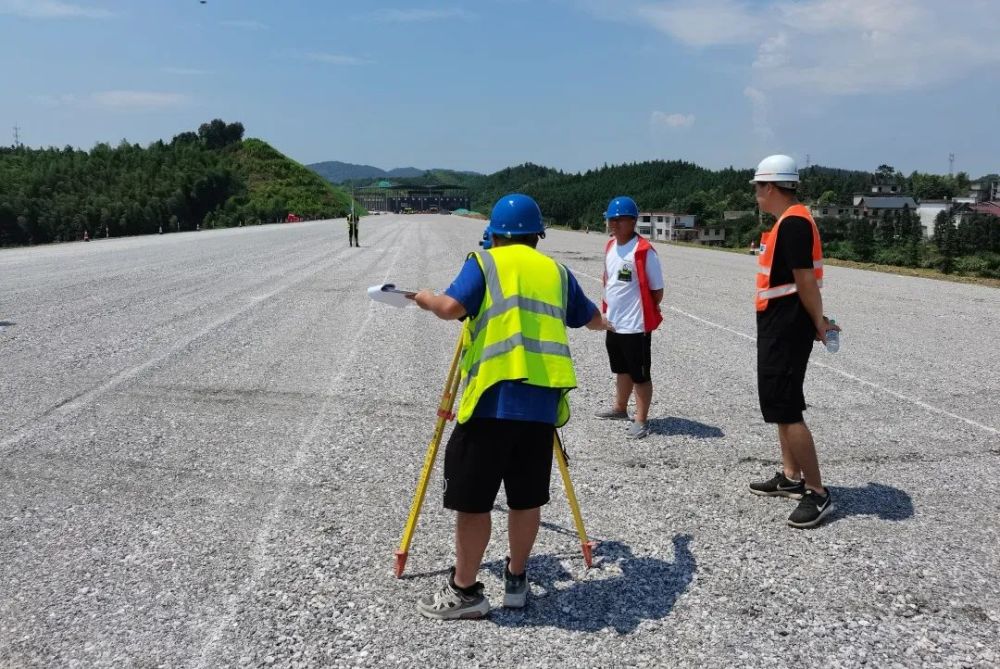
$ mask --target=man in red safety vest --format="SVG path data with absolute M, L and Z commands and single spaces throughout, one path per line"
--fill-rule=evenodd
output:
M 642 439 L 649 435 L 648 415 L 653 393 L 651 374 L 651 334 L 663 320 L 660 309 L 664 286 L 662 271 L 656 251 L 648 241 L 636 232 L 639 210 L 634 200 L 626 196 L 617 196 L 609 203 L 605 216 L 612 237 L 605 246 L 604 297 L 601 307 L 614 331 L 607 331 L 606 344 L 611 370 L 616 376 L 615 400 L 611 409 L 595 412 L 598 418 L 614 420 L 629 420 L 627 405 L 631 394 L 635 394 L 635 413 L 626 434 L 627 438 Z

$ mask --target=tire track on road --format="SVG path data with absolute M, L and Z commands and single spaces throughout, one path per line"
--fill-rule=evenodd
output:
M 347 354 L 333 372 L 326 393 L 327 399 L 316 414 L 305 436 L 298 444 L 288 463 L 276 478 L 280 490 L 266 509 L 264 521 L 257 532 L 249 558 L 252 574 L 244 586 L 228 598 L 221 616 L 198 655 L 196 666 L 200 668 L 216 667 L 221 664 L 217 656 L 224 637 L 233 627 L 241 601 L 254 591 L 272 565 L 273 559 L 268 551 L 269 539 L 278 523 L 293 484 L 292 475 L 302 467 L 307 453 L 307 448 L 313 441 L 330 412 L 331 406 L 340 400 L 340 395 L 334 391 L 343 383 L 344 376 L 351 370 L 351 363 L 363 346 L 363 336 L 375 312 L 375 303 L 371 302 L 361 324 L 353 330 L 354 336 Z M 383 251 L 379 257 L 384 257 L 394 245 L 397 249 L 382 280 L 383 284 L 389 279 L 405 246 L 399 239 L 408 229 L 401 223 L 392 244 L 383 244 Z
M 61 420 L 73 415 L 102 396 L 134 379 L 178 354 L 216 330 L 292 287 L 307 280 L 316 274 L 330 267 L 340 265 L 349 252 L 342 248 L 331 257 L 330 251 L 326 250 L 299 266 L 291 278 L 280 282 L 278 286 L 263 294 L 252 294 L 243 305 L 212 321 L 208 325 L 185 337 L 162 353 L 139 364 L 120 371 L 87 389 L 67 398 L 35 417 L 21 424 L 9 435 L 0 440 L 0 458 L 7 458 L 17 445 L 40 430 L 52 420 Z M 269 280 L 248 286 L 245 292 L 252 293 L 254 288 L 271 282 Z M 319 261 L 319 267 L 313 266 Z M 322 258 L 328 258 L 324 263 Z

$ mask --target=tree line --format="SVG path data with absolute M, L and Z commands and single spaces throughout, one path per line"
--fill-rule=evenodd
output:
M 404 182 L 417 183 L 450 183 L 468 188 L 474 208 L 487 215 L 494 201 L 507 192 L 523 192 L 536 198 L 548 223 L 583 229 L 604 230 L 603 211 L 611 197 L 625 193 L 636 199 L 642 211 L 662 211 L 696 215 L 700 226 L 725 229 L 727 246 L 746 248 L 774 223 L 771 217 L 758 215 L 750 181 L 754 170 L 729 168 L 712 171 L 684 161 L 651 161 L 598 168 L 575 174 L 528 163 L 484 176 L 438 171 Z M 1000 217 L 952 211 L 942 215 L 931 239 L 925 239 L 917 212 L 909 208 L 869 218 L 821 218 L 816 221 L 824 241 L 824 254 L 829 257 L 902 266 L 933 268 L 941 271 L 1000 278 Z M 912 172 L 908 177 L 885 163 L 872 172 L 813 166 L 800 171 L 799 198 L 806 203 L 852 205 L 855 194 L 871 195 L 872 185 L 897 186 L 897 192 L 919 199 L 947 199 L 966 194 L 972 182 L 966 173 L 948 176 Z

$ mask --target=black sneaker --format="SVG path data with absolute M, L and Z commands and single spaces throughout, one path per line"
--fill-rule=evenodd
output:
M 796 508 L 789 517 L 787 522 L 789 526 L 796 528 L 811 528 L 820 524 L 827 515 L 833 511 L 835 506 L 828 488 L 825 496 L 807 488 Z
M 526 575 L 526 571 L 522 574 L 518 576 L 513 575 L 509 569 L 510 558 L 508 557 L 505 564 L 504 577 L 505 590 L 503 606 L 507 608 L 522 608 L 526 605 L 526 601 L 529 588 Z
M 797 500 L 802 498 L 806 491 L 805 486 L 803 481 L 793 481 L 789 479 L 779 470 L 771 479 L 763 481 L 754 482 L 749 484 L 751 493 L 756 495 L 773 497 L 778 496 Z

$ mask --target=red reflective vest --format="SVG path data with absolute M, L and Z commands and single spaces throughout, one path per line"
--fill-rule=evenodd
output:
M 653 302 L 646 271 L 646 258 L 648 253 L 652 248 L 651 244 L 641 235 L 637 235 L 638 240 L 634 255 L 639 284 L 645 333 L 651 332 L 657 328 L 663 319 L 661 312 L 657 305 Z M 605 249 L 605 269 L 602 276 L 602 285 L 607 286 L 606 257 L 615 242 L 614 236 L 607 243 Z M 601 312 L 607 313 L 607 302 L 602 298 Z
M 791 216 L 796 216 L 807 219 L 811 226 L 813 234 L 812 252 L 813 270 L 818 286 L 822 289 L 823 270 L 822 247 L 818 229 L 807 207 L 801 204 L 795 204 L 788 208 L 777 221 L 771 230 L 762 234 L 759 250 L 758 263 L 758 269 L 756 277 L 756 308 L 757 312 L 764 311 L 767 307 L 769 299 L 781 297 L 797 293 L 795 282 L 771 286 L 770 277 L 779 227 L 784 219 Z

